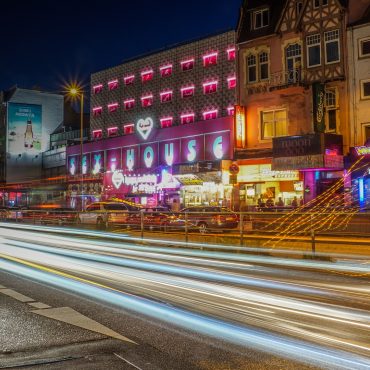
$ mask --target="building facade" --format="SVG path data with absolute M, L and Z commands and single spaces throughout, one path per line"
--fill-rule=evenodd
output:
M 230 31 L 177 46 L 128 61 L 118 66 L 91 75 L 91 143 L 84 144 L 84 154 L 81 161 L 78 147 L 67 148 L 68 173 L 70 177 L 69 193 L 73 206 L 81 193 L 88 201 L 99 199 L 126 198 L 148 205 L 163 203 L 169 204 L 178 203 L 184 206 L 204 204 L 230 204 L 231 190 L 226 169 L 233 157 L 233 119 L 236 100 L 235 31 Z

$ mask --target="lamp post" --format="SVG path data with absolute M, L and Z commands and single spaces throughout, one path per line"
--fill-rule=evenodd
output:
M 83 175 L 84 177 L 83 170 L 83 118 L 84 98 L 84 94 L 83 90 L 79 87 L 75 85 L 71 85 L 68 90 L 68 93 L 71 97 L 80 99 L 80 164 L 81 186 L 81 208 L 82 212 L 84 210 L 83 189 L 84 182 L 83 181 Z

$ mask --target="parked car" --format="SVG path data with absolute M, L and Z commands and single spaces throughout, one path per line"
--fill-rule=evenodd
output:
M 225 207 L 217 206 L 196 206 L 194 207 L 189 207 L 181 210 L 182 217 L 185 217 L 185 213 L 187 218 L 190 222 L 198 227 L 200 232 L 203 233 L 207 232 L 209 230 L 218 230 L 233 229 L 237 228 L 238 224 L 238 215 L 231 210 Z
M 97 202 L 91 204 L 87 206 L 85 211 L 78 214 L 77 222 L 81 224 L 94 225 L 100 228 L 106 228 L 110 225 L 126 225 L 129 215 L 129 211 L 133 211 L 134 209 L 128 205 L 123 203 L 113 202 Z

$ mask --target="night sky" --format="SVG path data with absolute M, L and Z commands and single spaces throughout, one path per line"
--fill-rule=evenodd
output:
M 241 0 L 189 0 L 185 1 L 171 0 L 109 0 L 84 2 L 79 0 L 46 0 L 18 1 L 2 1 L 0 13 L 1 43 L 0 62 L 0 90 L 5 90 L 16 84 L 20 87 L 29 88 L 36 86 L 49 91 L 60 91 L 65 81 L 78 80 L 88 84 L 90 73 L 119 64 L 126 59 L 161 48 L 236 27 Z

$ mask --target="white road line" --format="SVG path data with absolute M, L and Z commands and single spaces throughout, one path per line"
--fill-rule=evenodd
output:
M 32 298 L 26 296 L 11 289 L 1 289 L 0 292 L 1 293 L 11 297 L 21 302 L 33 302 L 36 301 Z
M 27 304 L 35 308 L 40 309 L 45 309 L 50 308 L 52 307 L 48 305 L 41 302 L 32 302 Z
M 139 370 L 143 370 L 143 369 L 139 367 L 127 360 L 116 353 L 113 353 L 114 355 L 130 365 Z
M 56 320 L 64 322 L 75 326 L 95 332 L 117 339 L 135 344 L 137 343 L 119 334 L 105 326 L 76 311 L 69 307 L 61 307 L 57 308 L 53 308 L 37 310 L 32 310 L 33 313 Z

